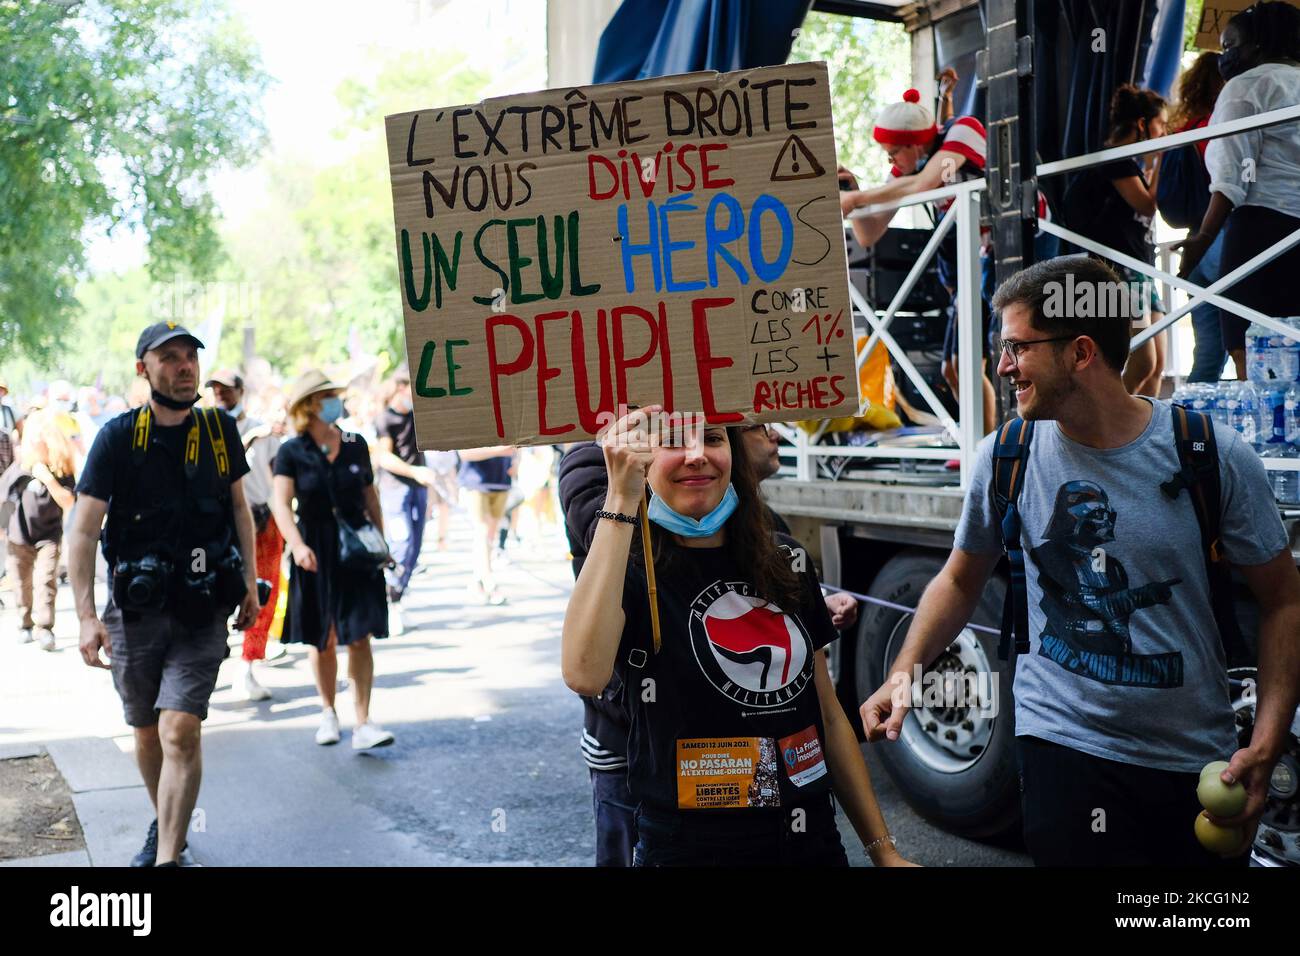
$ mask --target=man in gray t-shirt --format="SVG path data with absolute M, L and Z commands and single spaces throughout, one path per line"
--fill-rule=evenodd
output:
M 1191 774 L 1237 749 L 1222 643 L 1213 617 L 1199 525 L 1189 495 L 1168 499 L 1158 487 L 1180 469 L 1168 403 L 1139 399 L 1152 407 L 1147 424 L 1137 439 L 1115 448 L 1090 448 L 1065 435 L 1056 421 L 1038 421 L 1020 499 L 1031 651 L 1017 658 L 1014 684 L 1016 735 L 1039 737 L 1101 758 Z M 1287 539 L 1260 460 L 1234 430 L 1216 427 L 1222 487 L 1222 545 L 1228 561 L 1238 565 L 1261 565 L 1285 548 Z M 954 545 L 964 551 L 997 557 L 1002 552 L 999 519 L 993 503 L 992 452 L 997 432 L 981 441 Z
M 1159 487 L 1180 470 L 1169 404 L 1128 395 L 1120 378 L 1128 352 L 1129 320 L 1097 306 L 1129 300 L 1105 294 L 1105 283 L 1120 281 L 1108 268 L 1083 257 L 1063 257 L 1035 265 L 1004 283 L 993 302 L 1001 312 L 1003 351 L 997 372 L 1015 385 L 1019 414 L 1036 425 L 1019 499 L 1026 579 L 1030 649 L 1015 661 L 1015 721 L 1026 843 L 1037 864 L 1208 864 L 1216 862 L 1193 838 L 1198 773 L 1208 761 L 1231 759 L 1223 781 L 1241 780 L 1249 795 L 1244 813 L 1217 822 L 1254 829 L 1300 692 L 1300 581 L 1262 463 L 1232 429 L 1215 428 L 1220 463 L 1223 554 L 1239 570 L 1260 605 L 1257 720 L 1250 746 L 1238 749 L 1222 646 L 1211 604 L 1199 525 L 1187 492 L 1171 499 Z M 908 707 L 907 674 L 936 658 L 966 624 L 1001 554 L 1000 518 L 994 504 L 992 451 L 996 433 L 979 444 L 950 560 L 927 589 L 888 681 L 861 706 L 869 740 L 896 739 Z M 1078 297 L 1085 284 L 1096 294 Z

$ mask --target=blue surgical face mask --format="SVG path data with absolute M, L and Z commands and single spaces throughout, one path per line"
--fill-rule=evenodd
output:
M 343 400 L 337 396 L 333 396 L 323 400 L 318 414 L 319 419 L 326 424 L 332 424 L 344 415 Z
M 697 538 L 710 536 L 719 531 L 738 507 L 738 497 L 733 485 L 729 484 L 723 498 L 715 508 L 698 520 L 680 514 L 667 505 L 661 496 L 653 495 L 647 513 L 648 518 L 666 530 L 685 537 Z

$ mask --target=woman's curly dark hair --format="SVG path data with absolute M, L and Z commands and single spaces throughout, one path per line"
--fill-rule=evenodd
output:
M 1212 114 L 1219 94 L 1225 84 L 1218 67 L 1220 53 L 1207 51 L 1200 54 L 1193 63 L 1181 76 L 1178 83 L 1176 100 L 1172 110 L 1169 123 L 1171 130 L 1177 130 Z
M 1152 90 L 1138 87 L 1132 84 L 1122 84 L 1114 90 L 1110 103 L 1108 144 L 1118 143 L 1136 130 L 1139 122 L 1155 119 L 1165 108 L 1166 102 L 1160 94 Z
M 799 577 L 793 569 L 791 555 L 778 546 L 774 536 L 775 528 L 758 486 L 758 481 L 748 457 L 740 428 L 726 428 L 731 454 L 731 482 L 739 499 L 737 509 L 727 521 L 724 550 L 762 595 L 785 610 L 796 608 L 802 602 L 803 590 Z M 671 533 L 651 523 L 651 539 L 656 571 L 665 577 L 671 575 L 679 562 L 682 546 L 676 543 Z M 633 543 L 631 557 L 639 565 L 643 564 L 639 535 Z

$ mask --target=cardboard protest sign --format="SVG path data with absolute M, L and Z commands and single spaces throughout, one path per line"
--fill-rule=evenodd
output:
M 1197 33 L 1195 39 L 1195 48 L 1202 50 L 1221 51 L 1221 35 L 1229 20 L 1234 16 L 1252 5 L 1257 0 L 1205 0 L 1197 27 Z M 1285 0 L 1295 6 L 1300 7 L 1300 0 Z
M 717 423 L 832 418 L 857 411 L 857 384 L 827 72 L 823 63 L 804 63 L 724 74 L 703 73 L 502 97 L 474 105 L 423 110 L 386 117 L 396 232 L 397 259 L 420 448 L 436 449 L 565 442 L 591 437 L 625 405 L 658 404 Z

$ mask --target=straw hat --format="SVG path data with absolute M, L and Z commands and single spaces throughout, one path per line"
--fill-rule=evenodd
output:
M 287 408 L 291 409 L 303 400 L 316 393 L 330 391 L 343 391 L 343 386 L 330 380 L 323 372 L 317 369 L 312 369 L 303 373 L 290 385 L 286 391 Z

